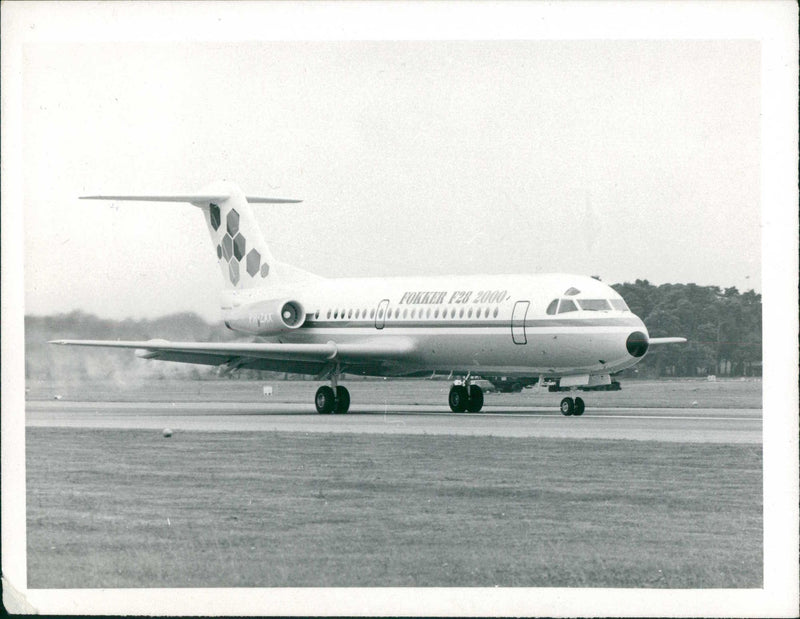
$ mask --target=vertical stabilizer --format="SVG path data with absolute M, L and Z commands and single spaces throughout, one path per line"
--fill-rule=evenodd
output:
M 221 196 L 217 199 L 193 203 L 202 210 L 211 237 L 226 286 L 239 289 L 262 287 L 268 284 L 275 260 L 266 243 L 247 198 L 238 186 L 227 182 L 217 182 L 205 188 L 202 193 L 211 196 Z

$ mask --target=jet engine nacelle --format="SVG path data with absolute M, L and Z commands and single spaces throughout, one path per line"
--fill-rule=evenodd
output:
M 278 335 L 299 328 L 305 322 L 305 312 L 302 305 L 297 300 L 270 300 L 256 303 L 233 311 L 225 322 L 226 326 L 233 330 L 260 336 Z

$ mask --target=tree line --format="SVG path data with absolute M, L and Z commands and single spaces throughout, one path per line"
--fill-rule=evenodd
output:
M 632 283 L 611 285 L 625 300 L 632 312 L 641 317 L 652 337 L 682 336 L 688 338 L 688 343 L 652 347 L 643 361 L 637 367 L 638 373 L 653 376 L 748 376 L 761 375 L 762 345 L 762 308 L 761 295 L 750 290 L 741 294 L 736 287 L 701 286 L 692 283 L 652 285 L 646 280 L 637 280 Z

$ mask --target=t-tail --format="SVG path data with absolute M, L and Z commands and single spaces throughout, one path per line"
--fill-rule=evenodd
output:
M 238 186 L 231 182 L 217 181 L 196 194 L 174 195 L 123 195 L 85 196 L 80 199 L 173 202 L 188 202 L 202 210 L 227 289 L 242 289 L 260 288 L 272 284 L 289 284 L 285 279 L 300 274 L 310 275 L 283 264 L 277 263 L 267 245 L 251 207 L 249 203 L 297 203 L 302 201 L 293 199 L 246 196 Z

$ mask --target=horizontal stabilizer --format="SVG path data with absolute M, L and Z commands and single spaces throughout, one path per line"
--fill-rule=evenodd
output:
M 154 202 L 186 202 L 194 204 L 204 204 L 210 202 L 222 202 L 231 196 L 227 194 L 195 194 L 191 195 L 107 195 L 81 196 L 80 199 L 91 200 L 143 201 Z M 275 198 L 252 196 L 247 196 L 246 199 L 249 203 L 270 203 L 274 204 L 293 203 L 299 203 L 303 200 L 280 198 Z
M 655 345 L 675 343 L 683 343 L 687 342 L 687 339 L 683 337 L 663 337 L 659 338 L 649 338 L 649 345 Z
M 295 199 L 279 198 L 275 198 L 252 196 L 246 196 L 246 200 L 250 203 L 272 203 L 276 204 L 289 203 L 301 203 L 303 200 Z
M 81 196 L 80 199 L 91 200 L 108 200 L 131 201 L 168 202 L 177 202 L 200 203 L 225 200 L 230 196 L 217 194 L 215 195 L 202 194 L 200 195 L 107 195 Z

